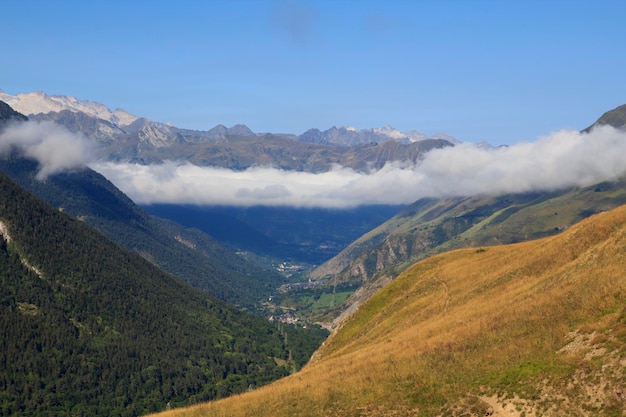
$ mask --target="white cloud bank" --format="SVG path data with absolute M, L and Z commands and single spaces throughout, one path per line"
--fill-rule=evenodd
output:
M 52 122 L 37 122 L 31 121 L 7 127 L 0 135 L 0 155 L 16 151 L 39 162 L 38 180 L 60 172 L 83 167 L 87 164 L 104 175 L 138 203 L 177 203 L 248 206 L 252 205 L 343 208 L 366 204 L 409 204 L 423 197 L 469 196 L 479 194 L 498 194 L 560 189 L 573 186 L 585 186 L 626 175 L 626 133 L 607 126 L 598 128 L 587 134 L 574 131 L 561 131 L 531 142 L 521 143 L 503 148 L 487 149 L 468 143 L 429 152 L 419 164 L 389 163 L 379 170 L 363 174 L 344 167 L 336 167 L 331 171 L 317 174 L 283 170 L 267 167 L 255 167 L 242 171 L 172 162 L 150 166 L 92 162 L 92 142 Z
M 99 163 L 90 165 L 109 179 L 138 203 L 179 203 L 246 206 L 255 205 L 341 208 L 367 204 L 409 204 L 423 197 L 469 196 L 479 194 L 498 194 L 560 189 L 573 186 L 585 186 L 620 177 L 626 173 L 626 133 L 604 125 L 587 134 L 574 131 L 561 131 L 531 142 L 516 144 L 505 148 L 485 149 L 469 143 L 429 152 L 419 164 L 390 163 L 378 171 L 360 174 L 349 168 L 338 167 L 328 172 L 315 174 L 260 167 L 239 171 L 171 162 L 149 166 L 108 163 Z
M 17 123 L 9 126 L 0 133 L 0 156 L 15 151 L 26 157 L 36 160 L 39 164 L 39 169 L 36 178 L 42 180 L 53 174 L 83 167 L 91 160 L 92 152 L 92 143 L 80 135 L 72 133 L 65 128 L 53 122 L 46 121 L 42 122 L 29 121 L 22 123 Z

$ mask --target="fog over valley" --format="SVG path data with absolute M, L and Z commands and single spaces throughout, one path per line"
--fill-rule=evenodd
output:
M 210 167 L 201 167 L 173 162 L 149 166 L 106 163 L 96 163 L 91 166 L 107 177 L 138 203 L 185 203 L 215 205 L 263 205 L 340 208 L 369 204 L 407 204 L 423 197 L 441 197 L 512 193 L 558 189 L 573 186 L 585 186 L 619 177 L 626 172 L 622 157 L 626 151 L 626 134 L 607 125 L 587 133 L 563 130 L 530 142 L 519 143 L 507 147 L 487 148 L 471 143 L 429 151 L 418 164 L 387 163 L 382 169 L 370 172 L 357 172 L 349 168 L 339 167 L 327 172 L 317 174 L 281 170 L 269 167 L 253 167 L 242 172 Z
M 470 143 L 429 151 L 419 163 L 389 162 L 381 169 L 363 173 L 337 165 L 328 172 L 316 173 L 283 170 L 265 166 L 258 166 L 239 171 L 216 167 L 198 166 L 186 162 L 168 161 L 162 164 L 145 165 L 96 161 L 93 157 L 93 142 L 58 125 L 48 122 L 29 122 L 10 127 L 0 137 L 0 152 L 5 153 L 15 149 L 40 163 L 37 179 L 44 179 L 49 175 L 87 165 L 101 173 L 139 204 L 168 203 L 207 205 L 320 207 L 343 208 L 372 204 L 408 204 L 422 197 L 467 196 L 481 194 L 495 195 L 507 193 L 554 190 L 574 186 L 583 186 L 617 178 L 626 172 L 622 157 L 626 152 L 626 133 L 609 126 L 598 127 L 587 133 L 564 129 L 529 142 L 523 142 L 504 147 L 492 148 Z

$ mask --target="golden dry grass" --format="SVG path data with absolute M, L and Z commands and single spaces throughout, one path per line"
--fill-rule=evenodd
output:
M 417 263 L 364 304 L 319 351 L 313 361 L 298 373 L 252 392 L 210 403 L 164 413 L 162 417 L 185 416 L 389 416 L 485 415 L 488 405 L 481 398 L 514 395 L 531 402 L 538 415 L 624 415 L 625 408 L 619 397 L 609 395 L 614 386 L 626 383 L 626 376 L 619 366 L 609 374 L 605 372 L 602 382 L 607 395 L 591 402 L 574 383 L 583 370 L 591 375 L 594 369 L 601 369 L 602 358 L 584 361 L 582 352 L 565 354 L 560 351 L 575 330 L 602 334 L 612 356 L 623 357 L 626 338 L 626 315 L 623 310 L 626 297 L 626 206 L 588 219 L 559 236 L 514 245 L 453 251 Z M 545 393 L 563 396 L 560 409 L 551 404 Z M 581 381 L 593 381 L 585 376 Z

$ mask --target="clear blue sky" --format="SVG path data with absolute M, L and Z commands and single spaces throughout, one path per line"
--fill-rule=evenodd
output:
M 480 1 L 362 1 L 249 0 L 219 1 L 54 1 L 2 0 L 0 6 L 0 89 L 11 94 L 38 91 L 101 102 L 112 109 L 120 107 L 133 114 L 187 128 L 207 130 L 218 124 L 244 123 L 256 132 L 301 133 L 314 126 L 323 130 L 335 125 L 350 125 L 361 128 L 389 125 L 403 131 L 416 129 L 430 135 L 442 130 L 464 141 L 487 141 L 494 144 L 528 141 L 562 128 L 584 129 L 605 111 L 626 103 L 626 23 L 626 1 Z

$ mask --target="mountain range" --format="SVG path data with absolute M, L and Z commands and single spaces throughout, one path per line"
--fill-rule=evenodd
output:
M 169 160 L 188 161 L 197 165 L 218 166 L 233 169 L 243 169 L 256 165 L 268 165 L 285 169 L 317 172 L 329 170 L 336 164 L 360 170 L 380 168 L 388 161 L 416 161 L 425 151 L 457 143 L 455 139 L 444 133 L 428 137 L 416 131 L 402 133 L 390 127 L 357 130 L 349 127 L 333 127 L 325 131 L 312 129 L 300 135 L 263 133 L 256 134 L 244 125 L 236 125 L 229 128 L 219 125 L 207 131 L 190 130 L 132 115 L 120 109 L 112 111 L 102 104 L 67 96 L 48 95 L 42 92 L 11 95 L 0 90 L 0 99 L 33 120 L 52 120 L 74 132 L 78 132 L 95 140 L 99 145 L 96 155 L 102 160 L 150 164 Z
M 392 140 L 406 144 L 431 139 L 442 139 L 454 143 L 459 143 L 456 139 L 445 133 L 438 133 L 429 137 L 420 132 L 415 130 L 404 133 L 397 130 L 390 126 L 379 128 L 357 129 L 349 126 L 341 127 L 334 126 L 324 131 L 317 129 L 310 129 L 298 136 L 297 140 L 307 142 L 328 145 L 334 145 L 351 146 L 372 143 L 380 143 Z
M 381 168 L 390 161 L 418 161 L 430 150 L 453 145 L 454 139 L 442 133 L 436 138 L 427 138 L 417 132 L 401 133 L 390 127 L 375 129 L 332 128 L 322 132 L 317 130 L 318 140 L 311 140 L 312 129 L 300 137 L 294 135 L 256 134 L 242 124 L 229 128 L 219 125 L 208 131 L 193 131 L 131 115 L 120 109 L 112 111 L 101 104 L 68 96 L 51 96 L 42 92 L 11 95 L 0 92 L 0 97 L 25 113 L 33 120 L 56 122 L 69 130 L 93 139 L 98 145 L 94 152 L 99 160 L 145 164 L 157 164 L 167 160 L 187 161 L 196 165 L 224 167 L 235 170 L 241 170 L 255 166 L 271 166 L 286 170 L 320 173 L 340 165 L 363 171 Z M 266 242 L 253 247 L 264 255 L 281 261 L 293 259 L 297 262 L 320 263 L 333 256 L 353 239 L 382 222 L 377 210 L 362 210 L 350 219 L 361 222 L 357 228 L 340 226 L 336 231 L 331 225 L 351 225 L 338 218 L 345 214 L 339 212 L 335 219 L 331 215 L 337 211 L 300 212 L 266 219 L 265 230 L 275 231 L 272 237 L 265 231 L 251 230 L 241 233 L 243 229 L 237 226 L 238 233 L 221 232 L 226 224 L 246 226 L 240 222 L 242 215 L 240 208 L 232 208 L 223 221 L 215 222 L 217 216 L 215 209 L 207 222 L 187 225 L 201 228 L 221 242 L 241 251 L 249 251 L 254 242 Z M 284 218 L 298 218 L 306 219 L 302 224 L 321 223 L 329 231 L 315 240 L 305 236 L 295 236 L 292 232 L 302 228 L 276 224 Z M 34 192 L 39 185 L 15 174 L 13 178 Z M 172 219 L 185 217 L 168 209 Z M 203 274 L 191 273 L 197 284 Z M 393 207 L 386 211 L 390 215 L 398 209 Z M 240 303 L 237 298 L 228 296 L 229 300 Z M 277 256 L 277 248 L 284 252 Z M 265 290 L 256 293 L 267 295 Z M 50 202 L 60 207 L 60 202 Z M 76 215 L 85 216 L 75 210 Z
M 0 90 L 0 100 L 11 106 L 14 110 L 25 115 L 29 115 L 54 112 L 69 111 L 73 113 L 81 113 L 110 123 L 115 126 L 129 126 L 139 118 L 121 109 L 116 109 L 112 111 L 102 104 L 86 100 L 80 100 L 70 96 L 49 95 L 41 91 L 37 92 L 23 93 L 13 96 Z
M 161 128 L 166 127 L 175 128 L 171 123 L 164 124 L 133 115 L 119 108 L 112 111 L 103 104 L 87 100 L 81 100 L 71 96 L 59 95 L 49 95 L 42 91 L 12 95 L 0 90 L 0 99 L 22 114 L 34 116 L 41 114 L 69 112 L 75 114 L 79 113 L 101 121 L 107 122 L 123 131 L 130 132 L 134 131 L 146 124 L 153 124 Z M 455 143 L 456 139 L 445 133 L 438 133 L 429 137 L 418 131 L 414 130 L 404 133 L 390 126 L 385 126 L 381 128 L 356 129 L 350 126 L 340 127 L 332 127 L 324 131 L 312 128 L 299 136 L 289 135 L 300 141 L 333 145 L 353 145 L 394 140 L 405 143 L 415 142 L 427 139 L 443 139 Z M 227 135 L 240 136 L 256 136 L 246 125 L 239 124 L 229 128 L 219 124 L 205 133 L 209 139 L 224 139 Z M 183 129 L 179 131 L 194 132 Z M 69 118 L 67 113 L 62 117 Z
M 259 308 L 261 301 L 274 293 L 276 288 L 285 283 L 285 278 L 275 271 L 250 262 L 226 248 L 210 237 L 196 229 L 186 228 L 167 220 L 151 216 L 132 201 L 103 176 L 88 167 L 62 173 L 49 177 L 44 181 L 37 179 L 38 163 L 15 153 L 0 156 L 0 171 L 24 188 L 53 206 L 92 226 L 120 245 L 138 254 L 164 270 L 217 297 L 240 307 L 255 310 Z M 26 117 L 12 110 L 10 106 L 0 102 L 0 126 L 9 123 L 27 121 Z

